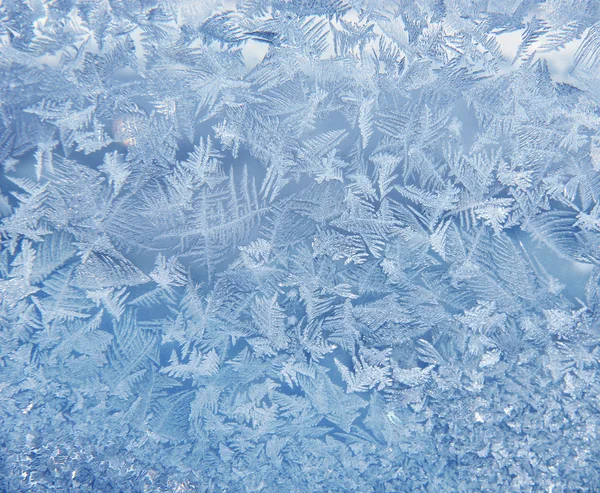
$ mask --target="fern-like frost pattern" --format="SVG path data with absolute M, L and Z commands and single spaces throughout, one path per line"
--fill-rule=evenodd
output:
M 10 0 L 0 3 L 0 490 L 8 492 L 361 492 L 600 492 L 600 3 L 594 0 Z

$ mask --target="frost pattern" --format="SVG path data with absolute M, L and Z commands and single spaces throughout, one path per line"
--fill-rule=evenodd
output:
M 298 0 L 10 0 L 0 4 L 0 485 L 2 491 L 179 492 L 281 492 L 599 491 L 600 451 L 600 3 L 595 0 Z

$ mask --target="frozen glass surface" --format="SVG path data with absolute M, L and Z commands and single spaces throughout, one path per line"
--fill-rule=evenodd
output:
M 0 0 L 0 492 L 265 492 L 545 492 L 600 492 L 600 1 L 591 0 Z

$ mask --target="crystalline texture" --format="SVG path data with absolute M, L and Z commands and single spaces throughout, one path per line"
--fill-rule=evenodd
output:
M 13 0 L 0 3 L 0 490 L 8 492 L 471 492 L 597 492 L 600 484 L 600 321 L 600 3 L 595 0 L 380 0 L 71 0 Z

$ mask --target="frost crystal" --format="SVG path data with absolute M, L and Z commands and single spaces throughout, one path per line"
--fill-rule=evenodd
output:
M 0 490 L 8 492 L 523 492 L 600 491 L 600 5 L 596 0 L 29 0 L 0 1 Z

